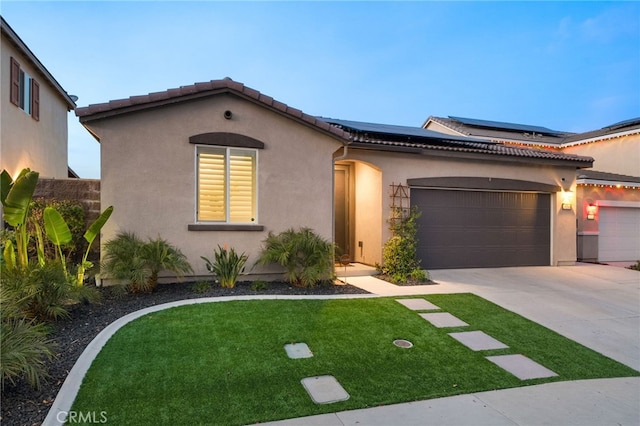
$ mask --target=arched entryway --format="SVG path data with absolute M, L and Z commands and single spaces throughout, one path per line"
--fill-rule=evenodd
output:
M 361 161 L 343 160 L 335 163 L 334 170 L 334 242 L 339 248 L 340 253 L 349 255 L 350 261 L 372 265 L 381 262 L 382 230 L 381 226 L 383 222 L 382 213 L 382 172 L 373 165 Z

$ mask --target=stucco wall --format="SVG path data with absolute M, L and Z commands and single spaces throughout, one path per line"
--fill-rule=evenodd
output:
M 342 145 L 339 141 L 281 115 L 232 95 L 219 95 L 202 99 L 92 122 L 90 127 L 101 137 L 102 206 L 114 205 L 114 212 L 103 232 L 103 242 L 115 236 L 118 231 L 132 231 L 144 238 L 161 236 L 177 246 L 187 255 L 197 275 L 207 275 L 201 256 L 212 257 L 214 247 L 226 244 L 249 255 L 248 270 L 252 266 L 268 233 L 277 233 L 289 228 L 309 227 L 328 240 L 333 240 L 333 153 Z M 188 231 L 187 226 L 195 222 L 196 166 L 195 145 L 189 143 L 189 136 L 209 132 L 225 132 L 243 134 L 265 143 L 265 148 L 258 151 L 258 224 L 264 226 L 264 231 Z M 222 116 L 225 110 L 232 110 L 233 118 L 229 121 Z M 262 272 L 263 268 L 256 268 L 253 272 Z
M 551 197 L 552 205 L 551 219 L 552 233 L 552 243 L 550 264 L 556 265 L 573 264 L 576 259 L 576 249 L 575 238 L 576 232 L 575 169 L 568 167 L 537 166 L 524 163 L 513 163 L 468 159 L 457 159 L 438 156 L 434 157 L 414 154 L 384 153 L 366 150 L 350 149 L 348 157 L 350 160 L 363 161 L 372 165 L 381 170 L 380 178 L 382 195 L 379 199 L 379 208 L 382 213 L 379 217 L 377 226 L 382 230 L 381 246 L 391 237 L 387 222 L 390 213 L 388 189 L 392 183 L 402 183 L 406 185 L 407 180 L 415 178 L 456 176 L 463 177 L 487 177 L 522 180 L 560 186 L 571 192 L 569 196 L 573 210 L 561 210 L 562 194 L 558 193 Z
M 380 219 L 383 215 L 382 204 L 383 198 L 382 189 L 382 175 L 380 170 L 366 163 L 358 162 L 355 166 L 355 226 L 354 261 L 372 265 L 382 262 L 381 254 L 382 240 L 382 230 L 380 226 Z
M 27 167 L 39 172 L 41 178 L 67 178 L 67 119 L 68 113 L 66 104 L 59 95 L 24 57 L 3 36 L 0 51 L 0 67 L 1 71 L 0 92 L 0 169 L 6 169 L 14 178 L 20 170 Z M 36 121 L 24 111 L 10 102 L 10 60 L 12 56 L 19 62 L 22 69 L 38 81 L 40 88 L 40 120 Z
M 640 135 L 630 135 L 617 138 L 563 148 L 563 152 L 567 153 L 594 157 L 594 161 L 593 170 L 601 171 L 632 176 L 640 177 Z

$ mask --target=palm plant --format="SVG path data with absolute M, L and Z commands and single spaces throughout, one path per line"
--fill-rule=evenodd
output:
M 201 257 L 206 263 L 207 270 L 215 275 L 220 282 L 221 287 L 229 288 L 233 288 L 237 281 L 239 274 L 244 271 L 244 266 L 248 258 L 248 257 L 245 253 L 239 254 L 232 248 L 228 250 L 218 245 L 218 249 L 214 251 L 214 260 L 212 263 L 208 258 L 201 256 Z
M 162 238 L 159 237 L 153 240 L 150 240 L 142 246 L 141 255 L 149 272 L 149 276 L 146 282 L 146 291 L 153 291 L 157 285 L 160 271 L 169 271 L 174 273 L 177 277 L 181 277 L 187 273 L 192 272 L 192 268 L 184 254 L 178 249 Z
M 169 271 L 181 276 L 193 270 L 186 257 L 180 250 L 161 238 L 145 242 L 131 232 L 120 232 L 115 238 L 105 243 L 104 248 L 104 258 L 101 268 L 102 274 L 116 280 L 124 280 L 132 292 L 152 292 L 157 285 L 160 271 Z
M 334 263 L 333 244 L 314 233 L 310 228 L 302 228 L 298 230 L 290 229 L 276 235 L 270 232 L 264 243 L 263 248 L 257 263 L 263 265 L 275 263 L 285 267 L 285 276 L 288 282 L 299 287 L 312 287 L 323 281 L 330 281 L 334 276 L 333 267 Z

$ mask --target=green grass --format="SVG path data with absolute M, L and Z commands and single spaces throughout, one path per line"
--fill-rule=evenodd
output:
M 72 410 L 78 412 L 107 412 L 109 423 L 127 425 L 164 424 L 168 425 L 245 424 L 460 394 L 556 381 L 593 378 L 637 376 L 638 372 L 472 294 L 426 295 L 425 298 L 468 323 L 470 327 L 437 329 L 392 298 L 336 300 L 298 300 L 240 301 L 183 306 L 147 315 L 123 327 L 105 346 L 89 370 Z M 559 374 L 556 378 L 522 381 L 486 360 L 485 355 L 521 353 Z M 327 405 L 315 405 L 299 382 L 303 377 L 332 374 L 350 395 L 350 400 Z M 474 352 L 447 335 L 447 332 L 481 330 L 511 347 L 505 350 Z M 283 345 L 294 342 L 306 342 L 315 356 L 305 359 L 288 359 Z M 397 338 L 409 339 L 415 346 L 410 349 L 396 348 L 391 342 Z

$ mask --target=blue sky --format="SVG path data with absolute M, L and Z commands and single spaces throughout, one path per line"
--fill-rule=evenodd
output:
M 418 127 L 430 116 L 458 116 L 544 126 L 558 130 L 581 132 L 595 129 L 640 115 L 640 3 L 634 2 L 138 2 L 37 2 L 2 0 L 0 13 L 66 90 L 79 97 L 79 107 L 228 76 L 307 113 L 329 117 Z M 69 165 L 83 178 L 99 178 L 99 145 L 69 113 Z

